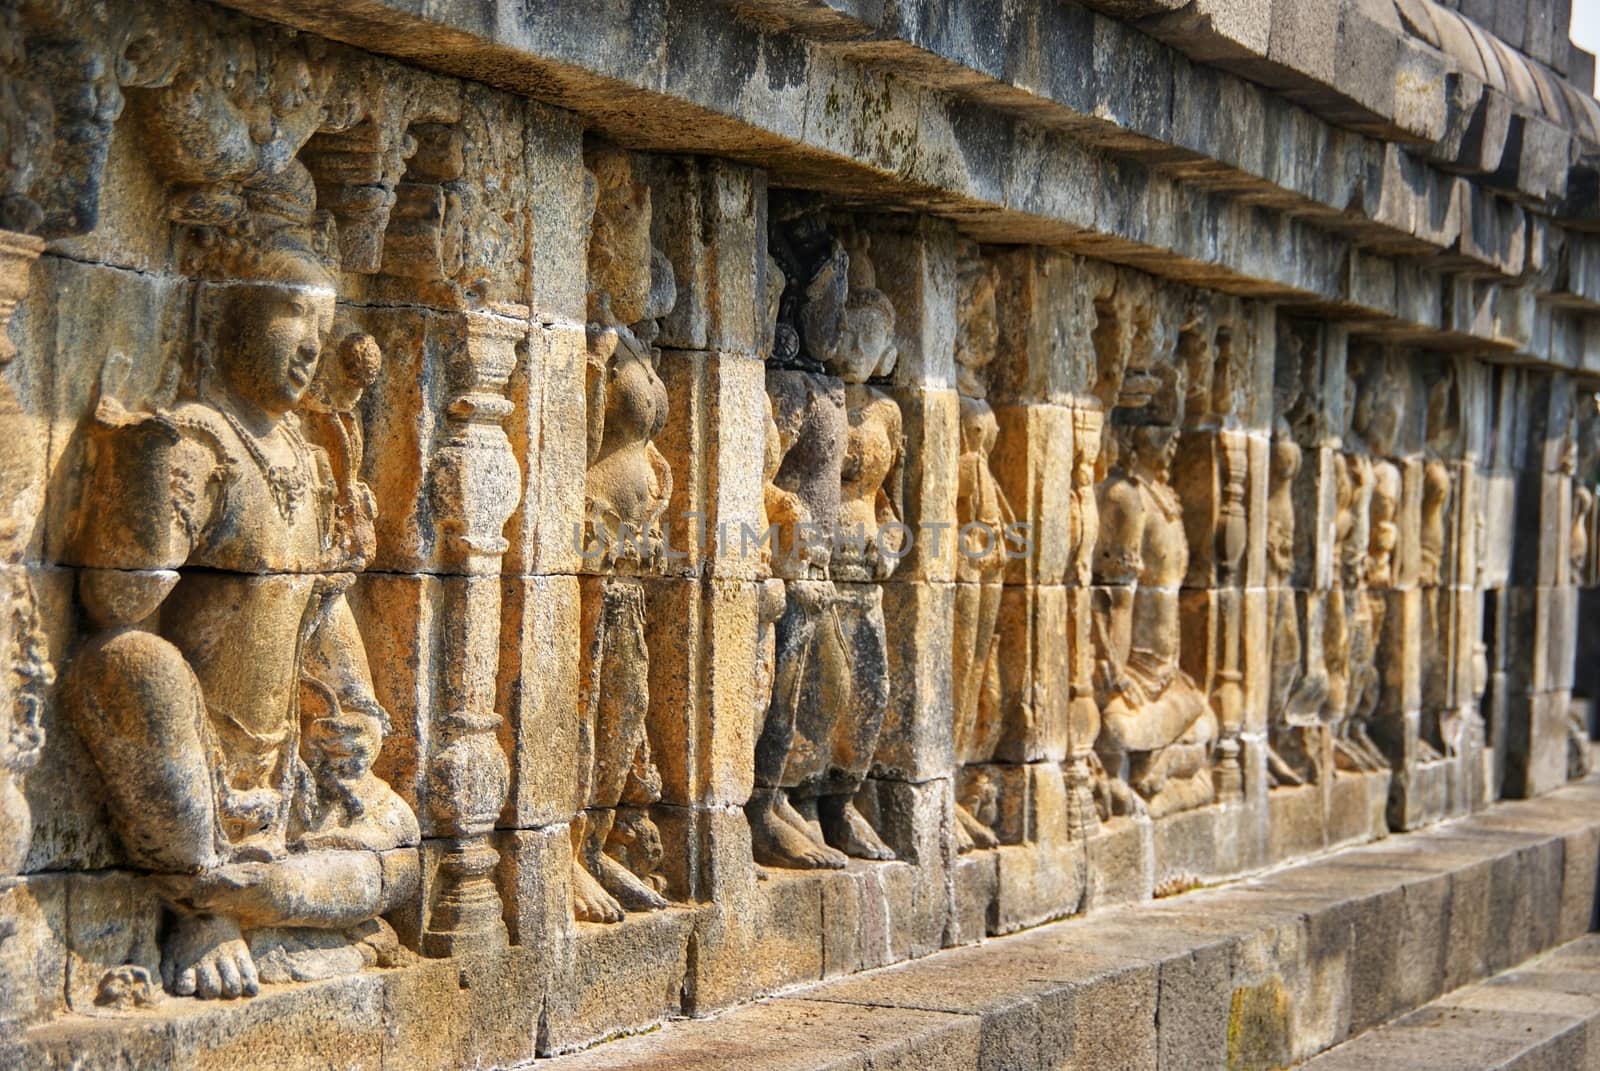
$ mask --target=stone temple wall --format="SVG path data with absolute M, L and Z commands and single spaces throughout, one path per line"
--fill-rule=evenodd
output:
M 0 737 L 0 1066 L 501 1066 L 1114 903 L 1138 902 L 1551 790 L 1587 770 L 1586 729 L 1571 717 L 1580 589 L 1600 584 L 1600 106 L 1581 88 L 1593 61 L 1565 41 L 1565 2 L 1107 0 L 1096 5 L 665 0 L 483 4 L 410 0 L 11 0 L 0 4 L 0 323 L 6 689 Z

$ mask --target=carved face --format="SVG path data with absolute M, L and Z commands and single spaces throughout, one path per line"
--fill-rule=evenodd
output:
M 885 376 L 892 372 L 897 359 L 897 350 L 893 342 L 894 311 L 886 296 L 875 288 L 859 289 L 852 284 L 846 305 L 845 330 L 838 353 L 830 363 L 832 371 L 847 383 L 864 383 L 875 376 Z
M 986 457 L 992 452 L 998 433 L 997 421 L 992 409 L 985 402 L 962 397 L 960 407 L 961 446 L 964 453 L 976 452 Z
M 1177 451 L 1178 436 L 1176 427 L 1161 425 L 1146 425 L 1135 428 L 1131 437 L 1135 465 L 1152 475 L 1165 481 Z
M 1300 446 L 1290 438 L 1278 437 L 1273 440 L 1271 448 L 1271 474 L 1275 483 L 1284 484 L 1291 480 L 1298 474 L 1302 461 Z
M 1095 325 L 1091 333 L 1092 344 L 1096 355 L 1096 381 L 1094 393 L 1105 407 L 1114 405 L 1121 388 L 1128 357 L 1128 334 L 1125 309 L 1108 295 L 1097 298 L 1094 303 Z
M 998 345 L 999 335 L 994 276 L 979 263 L 963 272 L 959 307 L 959 323 L 956 341 L 955 360 L 963 369 L 977 370 L 986 366 L 993 360 Z
M 328 290 L 282 284 L 256 284 L 237 287 L 227 304 L 231 317 L 223 329 L 230 333 L 219 360 L 218 374 L 233 394 L 272 415 L 280 415 L 297 407 L 315 379 L 323 344 L 332 328 L 335 295 Z
M 1355 396 L 1351 425 L 1372 452 L 1379 455 L 1388 455 L 1393 450 L 1407 402 L 1403 384 L 1397 381 L 1386 361 L 1377 359 L 1367 364 L 1353 364 L 1347 387 L 1353 388 Z
M 375 340 L 369 335 L 357 332 L 345 336 L 340 342 L 336 359 L 322 361 L 314 386 L 313 393 L 322 405 L 335 411 L 346 412 L 354 409 L 364 391 L 376 378 L 381 368 L 382 354 Z

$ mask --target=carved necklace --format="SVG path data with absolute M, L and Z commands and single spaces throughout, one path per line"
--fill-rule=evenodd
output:
M 231 412 L 221 406 L 217 407 L 257 467 L 267 485 L 279 514 L 290 522 L 304 500 L 307 489 L 306 464 L 307 447 L 293 420 L 287 417 L 278 423 L 296 460 L 289 466 L 274 465 L 261 448 L 254 437 Z

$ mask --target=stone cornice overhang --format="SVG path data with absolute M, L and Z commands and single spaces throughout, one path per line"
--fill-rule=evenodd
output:
M 1341 126 L 1245 77 L 1191 58 L 1133 24 L 1060 0 L 1024 4 L 943 0 L 889 6 L 878 0 L 586 0 L 228 0 L 228 6 L 435 69 L 527 94 L 579 112 L 596 129 L 633 148 L 721 155 L 762 165 L 778 184 L 824 188 L 845 199 L 945 215 L 982 241 L 1042 243 L 1140 268 L 1178 281 L 1286 303 L 1425 345 L 1600 372 L 1600 239 L 1561 221 L 1570 184 L 1549 182 L 1541 199 L 1511 176 L 1454 174 L 1427 157 L 1441 142 L 1390 140 Z M 1440 77 L 1447 137 L 1472 138 L 1470 115 L 1449 134 L 1450 77 Z M 899 14 L 885 30 L 885 7 Z

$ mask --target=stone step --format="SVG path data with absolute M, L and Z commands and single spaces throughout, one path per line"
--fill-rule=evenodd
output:
M 1504 972 L 1592 930 L 1600 856 L 1600 783 L 1584 782 L 1535 801 L 1501 804 L 1475 816 L 1223 886 L 1102 912 L 807 988 L 711 1019 L 682 1022 L 537 1065 L 554 1071 L 746 1069 L 750 1071 L 830 1071 L 849 1068 L 985 1069 L 1080 1068 L 1150 1069 L 1279 1068 L 1306 1061 L 1468 988 Z M 1571 945 L 1537 969 L 1561 973 L 1554 965 L 1585 954 L 1586 945 Z
M 1301 1065 L 1304 1071 L 1423 1071 L 1573 1071 L 1600 1068 L 1600 936 L 1586 936 L 1484 982 L 1464 987 L 1388 1024 L 1345 1043 Z

